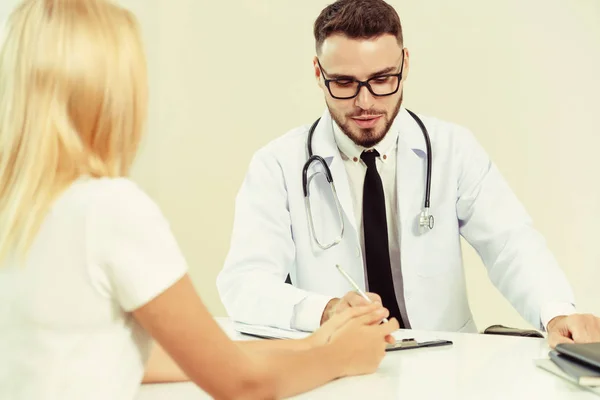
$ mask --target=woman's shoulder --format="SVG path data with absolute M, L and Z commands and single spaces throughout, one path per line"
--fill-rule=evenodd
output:
M 126 178 L 99 178 L 83 177 L 72 183 L 58 200 L 59 204 L 70 209 L 78 208 L 86 214 L 95 214 L 103 218 L 125 218 L 154 216 L 161 214 L 157 205 L 151 198 L 140 186 L 130 179 Z
M 79 198 L 86 197 L 100 201 L 116 202 L 134 200 L 151 200 L 145 192 L 140 186 L 130 179 L 122 177 L 114 178 L 104 177 L 100 178 L 82 177 L 71 184 L 71 185 L 66 191 L 65 195 Z

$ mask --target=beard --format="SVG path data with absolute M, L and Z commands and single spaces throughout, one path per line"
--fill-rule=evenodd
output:
M 403 99 L 403 92 L 401 92 L 400 98 L 395 106 L 391 115 L 382 110 L 375 110 L 361 111 L 344 115 L 346 123 L 343 122 L 342 116 L 334 111 L 327 102 L 327 104 L 330 114 L 343 133 L 348 137 L 357 145 L 367 148 L 371 148 L 380 142 L 385 136 L 389 130 L 399 112 Z M 351 123 L 350 118 L 362 116 L 364 117 L 370 115 L 381 115 L 385 122 L 383 129 L 377 130 L 377 128 L 367 128 L 351 127 Z

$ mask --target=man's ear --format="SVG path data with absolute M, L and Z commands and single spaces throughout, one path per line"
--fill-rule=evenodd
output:
M 402 77 L 402 81 L 406 80 L 409 74 L 410 66 L 410 61 L 409 63 L 410 57 L 408 48 L 403 48 L 404 54 L 404 63 Z
M 324 83 L 322 79 L 321 78 L 321 71 L 319 65 L 318 58 L 316 55 L 313 59 L 314 74 L 316 81 L 318 85 L 321 89 L 324 89 Z

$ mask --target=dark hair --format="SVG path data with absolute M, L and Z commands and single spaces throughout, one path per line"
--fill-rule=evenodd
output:
M 318 54 L 325 39 L 334 34 L 342 34 L 353 39 L 371 39 L 386 34 L 394 35 L 401 46 L 403 42 L 402 28 L 399 17 L 394 8 L 383 0 L 338 0 L 321 11 L 314 24 L 314 35 L 316 43 L 316 49 Z

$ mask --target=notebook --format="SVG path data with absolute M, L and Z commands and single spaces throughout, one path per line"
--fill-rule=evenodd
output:
M 578 384 L 584 386 L 600 386 L 600 369 L 584 364 L 557 352 L 552 350 L 549 354 L 550 360 L 560 368 L 563 372 L 567 374 Z
M 600 342 L 595 343 L 569 343 L 559 344 L 555 347 L 557 352 L 596 368 L 600 369 Z

